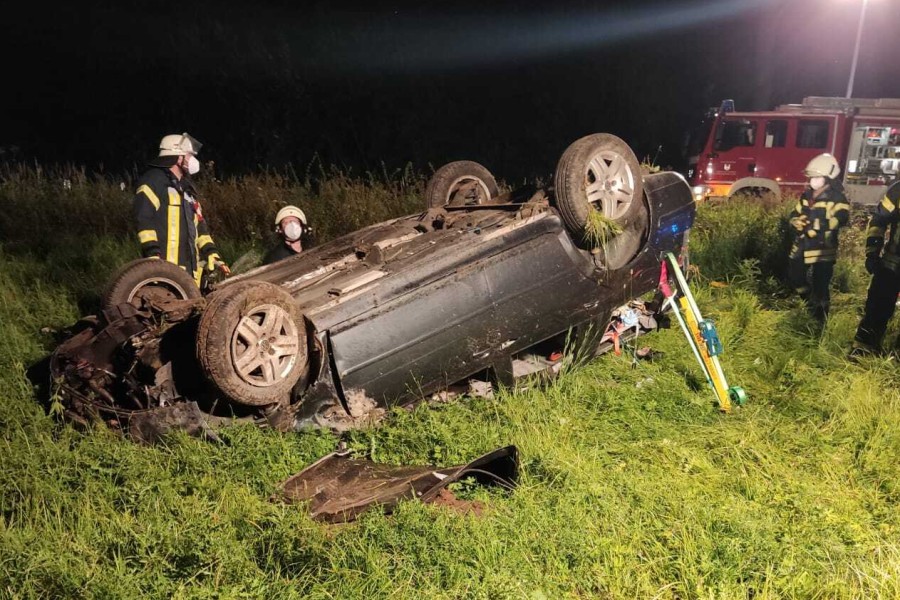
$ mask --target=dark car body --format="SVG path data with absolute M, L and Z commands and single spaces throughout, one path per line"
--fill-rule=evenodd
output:
M 322 402 L 331 403 L 337 396 L 346 407 L 380 407 L 412 398 L 420 398 L 475 373 L 491 368 L 500 380 L 512 373 L 511 358 L 517 353 L 578 326 L 608 320 L 611 310 L 657 286 L 661 253 L 680 250 L 695 213 L 690 191 L 680 176 L 666 173 L 645 178 L 650 222 L 642 248 L 626 267 L 611 272 L 599 267 L 596 255 L 582 249 L 572 238 L 546 199 L 516 204 L 436 209 L 369 227 L 292 258 L 250 272 L 227 282 L 223 288 L 245 279 L 272 282 L 291 292 L 318 345 L 328 357 L 310 378 L 313 387 L 303 391 L 301 418 L 314 418 Z

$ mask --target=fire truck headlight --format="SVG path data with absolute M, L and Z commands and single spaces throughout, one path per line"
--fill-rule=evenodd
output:
M 695 201 L 699 201 L 703 199 L 705 195 L 707 190 L 706 186 L 699 185 L 693 187 L 692 190 L 695 200 Z

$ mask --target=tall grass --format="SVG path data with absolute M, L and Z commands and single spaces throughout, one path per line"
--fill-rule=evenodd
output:
M 355 175 L 338 169 L 319 166 L 300 174 L 292 170 L 280 171 L 270 170 L 237 178 L 218 179 L 213 172 L 203 170 L 197 180 L 203 210 L 215 238 L 244 244 L 265 239 L 274 229 L 273 219 L 279 208 L 293 203 L 304 210 L 319 239 L 326 240 L 355 230 L 362 226 L 423 209 L 424 177 L 409 170 Z M 70 166 L 48 167 L 4 164 L 0 167 L 0 239 L 8 248 L 46 251 L 56 245 L 82 243 L 85 238 L 129 238 L 134 235 L 131 207 L 136 175 L 89 174 L 83 169 Z
M 730 415 L 720 414 L 677 328 L 642 339 L 661 353 L 633 369 L 627 356 L 607 356 L 568 373 L 545 388 L 394 412 L 383 426 L 343 436 L 350 448 L 388 463 L 451 465 L 500 445 L 516 443 L 522 459 L 521 486 L 511 494 L 479 489 L 459 491 L 486 503 L 481 517 L 407 501 L 389 518 L 374 511 L 355 524 L 334 528 L 310 521 L 301 508 L 268 501 L 279 481 L 335 448 L 339 438 L 331 433 L 280 434 L 244 426 L 228 430 L 224 446 L 176 436 L 156 448 L 139 447 L 98 427 L 83 434 L 43 414 L 24 369 L 54 345 L 53 333 L 79 317 L 82 299 L 105 277 L 120 253 L 133 248 L 114 231 L 95 232 L 96 216 L 72 217 L 89 244 L 54 248 L 42 254 L 0 249 L 0 597 L 301 598 L 900 598 L 900 379 L 892 360 L 873 359 L 859 366 L 844 359 L 864 290 L 851 234 L 842 264 L 849 274 L 847 290 L 836 292 L 835 311 L 824 332 L 810 333 L 808 318 L 794 300 L 766 296 L 767 266 L 779 254 L 767 246 L 745 246 L 747 229 L 773 233 L 781 224 L 781 213 L 734 205 L 701 208 L 694 234 L 694 259 L 705 279 L 727 281 L 727 287 L 696 287 L 701 308 L 716 320 L 726 351 L 722 358 L 729 379 L 749 392 L 750 404 Z M 310 199 L 307 205 L 329 216 L 347 209 L 327 204 L 360 185 L 372 203 L 388 194 L 376 184 L 322 181 L 310 190 L 339 190 Z M 15 197 L 4 187 L 0 208 L 28 206 L 27 197 L 50 199 L 48 184 L 19 182 Z M 118 202 L 115 182 L 83 182 L 79 198 Z M 241 188 L 232 197 L 262 203 L 264 194 Z M 50 236 L 57 221 L 49 219 L 31 235 Z M 240 214 L 221 211 L 220 229 Z
M 753 259 L 767 273 L 783 274 L 792 238 L 786 217 L 792 205 L 790 200 L 781 205 L 763 204 L 754 198 L 740 195 L 725 202 L 706 202 L 699 205 L 697 223 L 690 235 L 690 246 L 694 262 L 706 276 L 712 279 L 721 279 L 738 273 L 742 260 Z

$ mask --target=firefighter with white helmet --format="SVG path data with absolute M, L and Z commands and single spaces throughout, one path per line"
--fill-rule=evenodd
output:
M 160 258 L 177 265 L 189 272 L 199 287 L 204 274 L 219 270 L 227 276 L 231 272 L 219 255 L 202 213 L 200 205 L 196 198 L 196 190 L 190 177 L 200 171 L 200 164 L 197 158 L 202 144 L 187 133 L 165 135 L 160 142 L 158 155 L 149 163 L 150 169 L 138 180 L 133 206 L 143 258 Z
M 305 245 L 309 244 L 311 230 L 304 212 L 296 206 L 289 205 L 280 209 L 274 218 L 275 231 L 280 237 L 279 241 L 267 254 L 264 259 L 264 264 L 270 264 L 300 253 Z
M 841 170 L 837 161 L 831 154 L 825 153 L 813 158 L 804 170 L 804 174 L 808 179 L 808 186 L 799 199 L 790 216 L 790 223 L 797 232 L 795 241 L 791 249 L 789 265 L 789 278 L 791 283 L 804 300 L 811 314 L 822 323 L 826 319 L 830 306 L 830 285 L 837 256 L 839 230 L 849 222 L 849 204 L 838 176 Z
M 865 268 L 872 276 L 863 315 L 855 336 L 850 356 L 857 356 L 869 353 L 880 353 L 882 349 L 881 345 L 888 323 L 893 316 L 900 287 L 900 209 L 900 182 L 895 182 L 886 190 L 885 195 L 869 220 L 867 232 Z M 900 346 L 900 337 L 896 342 Z

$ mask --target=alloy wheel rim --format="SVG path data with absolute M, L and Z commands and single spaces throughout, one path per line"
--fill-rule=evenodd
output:
M 634 199 L 635 175 L 625 158 L 616 152 L 605 150 L 594 154 L 588 163 L 585 175 L 586 190 L 588 202 L 605 216 L 611 219 L 617 219 L 626 214 Z
M 236 372 L 243 381 L 257 387 L 270 387 L 278 384 L 287 378 L 296 364 L 300 354 L 300 345 L 297 327 L 287 310 L 275 304 L 266 304 L 254 308 L 240 319 L 232 337 L 231 350 L 233 364 Z

